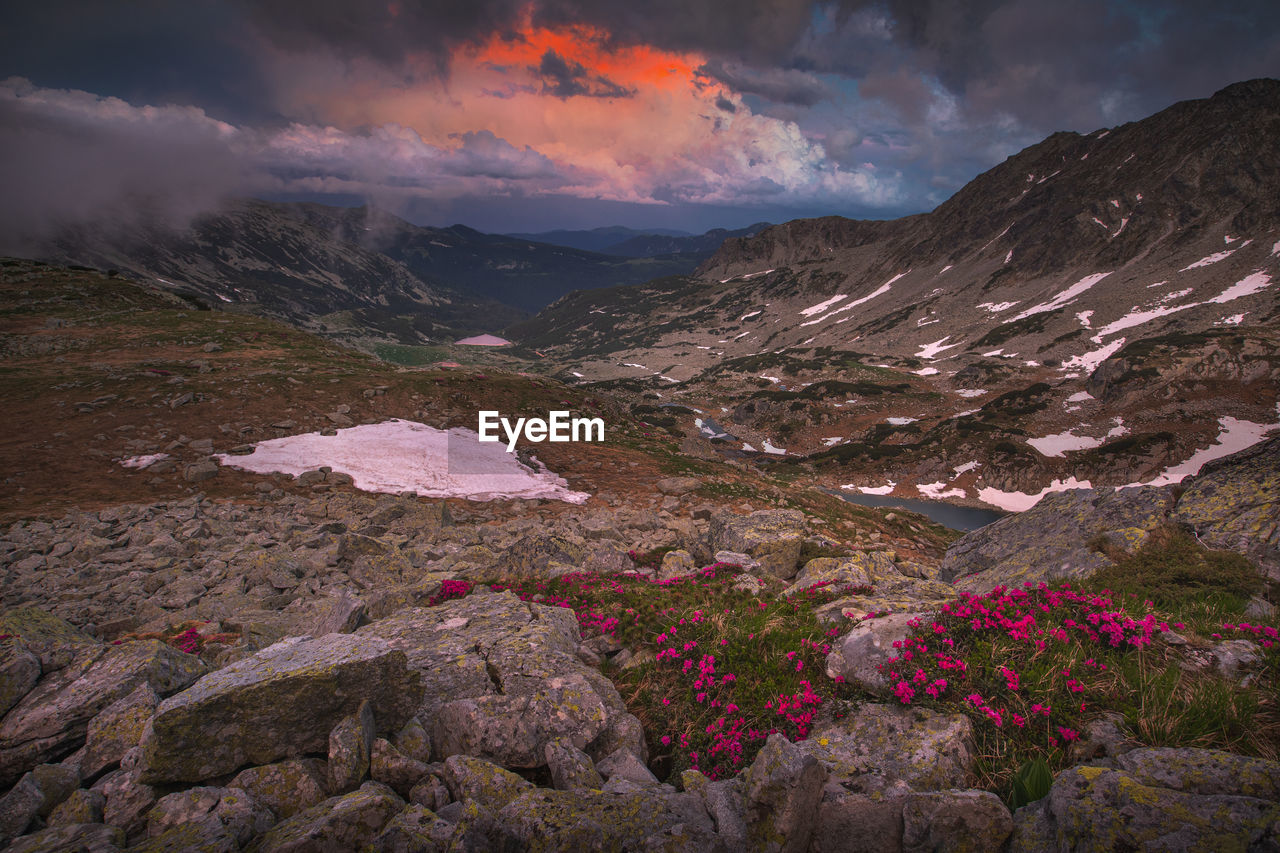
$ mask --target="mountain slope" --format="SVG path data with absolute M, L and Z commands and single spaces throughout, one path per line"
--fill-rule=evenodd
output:
M 819 460 L 849 477 L 888 457 L 897 460 L 889 479 L 937 477 L 935 491 L 972 500 L 974 485 L 1033 491 L 1069 476 L 1124 483 L 1156 475 L 1218 437 L 1224 415 L 1262 425 L 1275 423 L 1280 365 L 1275 279 L 1280 277 L 1280 81 L 1260 80 L 1234 85 L 1207 99 L 1180 103 L 1146 120 L 1088 134 L 1058 133 L 978 177 L 932 213 L 884 222 L 823 218 L 776 225 L 751 238 L 729 240 L 693 277 L 614 292 L 573 294 L 510 332 L 589 379 L 622 382 L 704 406 L 719 405 L 751 446 L 787 438 L 791 451 L 826 453 Z M 859 393 L 844 387 L 825 396 L 804 388 L 826 380 L 906 388 L 900 392 Z M 985 465 L 953 488 L 949 466 Z M 963 420 L 1013 393 L 986 418 Z

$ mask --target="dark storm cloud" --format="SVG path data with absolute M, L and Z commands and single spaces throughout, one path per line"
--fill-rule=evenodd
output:
M 577 96 L 612 98 L 628 97 L 635 94 L 634 90 L 621 86 L 605 77 L 591 74 L 582 64 L 568 60 L 550 48 L 544 53 L 538 66 L 528 69 L 543 79 L 543 93 L 564 99 Z
M 449 53 L 459 45 L 484 41 L 496 33 L 514 35 L 522 16 L 526 0 L 383 0 L 373 3 L 362 0 L 236 0 L 263 34 L 282 48 L 300 50 L 325 47 L 345 58 L 369 58 L 392 66 L 402 63 L 411 53 L 435 58 L 442 69 Z
M 209 118 L 199 109 L 182 107 L 158 108 L 145 115 L 114 99 L 99 99 L 82 92 L 37 89 L 23 79 L 0 81 L 0 185 L 5 186 L 0 212 L 0 251 L 19 251 L 61 226 L 89 222 L 125 225 L 137 220 L 176 223 L 217 205 L 226 196 L 247 191 L 253 184 L 249 165 L 233 151 L 234 128 Z
M 698 70 L 699 75 L 714 80 L 739 93 L 756 95 L 778 103 L 808 107 L 832 97 L 833 93 L 827 85 L 811 73 L 795 69 L 772 68 L 758 69 L 738 63 L 714 59 L 701 66 Z

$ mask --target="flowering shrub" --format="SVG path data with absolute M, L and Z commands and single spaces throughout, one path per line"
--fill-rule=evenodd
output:
M 573 609 L 585 638 L 603 634 L 630 648 L 644 663 L 626 668 L 605 666 L 632 711 L 641 719 L 653 751 L 655 767 L 667 778 L 694 767 L 713 779 L 731 776 L 749 764 L 770 733 L 781 732 L 794 741 L 806 738 L 824 702 L 847 689 L 826 677 L 824 663 L 838 629 L 821 626 L 812 614 L 815 606 L 848 594 L 853 590 L 820 583 L 785 600 L 732 589 L 740 568 L 717 562 L 691 577 L 657 581 L 638 575 L 570 574 L 552 580 L 492 583 L 492 590 L 510 589 L 523 599 Z

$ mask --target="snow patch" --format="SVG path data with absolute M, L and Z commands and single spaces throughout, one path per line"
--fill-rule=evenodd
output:
M 855 490 L 863 494 L 872 495 L 890 495 L 898 483 L 888 480 L 886 485 L 878 487 L 859 486 L 852 484 L 841 485 L 840 489 Z
M 1080 391 L 1068 397 L 1066 402 L 1071 403 L 1076 403 L 1089 401 L 1095 399 L 1088 391 Z
M 955 393 L 964 398 L 975 398 L 988 393 L 988 391 L 984 389 L 957 389 Z
M 332 437 L 311 433 L 258 442 L 253 453 L 246 456 L 217 455 L 213 458 L 226 466 L 258 473 L 280 472 L 295 475 L 327 465 L 352 477 L 355 487 L 366 491 L 396 494 L 410 490 L 421 496 L 438 498 L 459 497 L 475 500 L 551 498 L 581 505 L 590 494 L 568 490 L 567 482 L 542 466 L 536 472 L 525 466 L 515 453 L 507 453 L 503 443 L 481 443 L 476 432 L 461 427 L 443 431 L 413 421 L 395 420 L 338 430 Z
M 1231 249 L 1215 253 L 1205 257 L 1181 269 L 1180 272 L 1184 272 L 1190 270 L 1208 266 L 1223 260 L 1233 254 L 1237 250 Z
M 892 284 L 908 273 L 899 273 L 868 295 L 851 301 L 815 319 L 802 323 L 801 326 L 809 326 L 823 321 L 834 315 L 851 309 L 867 302 L 889 291 Z
M 494 335 L 488 334 L 483 334 L 458 340 L 454 342 L 457 345 L 482 346 L 501 346 L 510 345 L 510 341 Z
M 740 318 L 740 321 L 762 314 L 762 308 L 744 315 Z
M 915 355 L 920 358 L 934 359 L 943 351 L 963 345 L 963 341 L 952 344 L 943 345 L 952 336 L 948 335 L 943 338 L 928 344 L 923 345 Z
M 1035 494 L 1019 492 L 1006 492 L 993 488 L 978 489 L 978 498 L 984 502 L 1001 509 L 1014 512 L 1024 511 L 1031 508 L 1048 493 L 1093 487 L 1089 480 L 1080 481 L 1072 476 L 1064 480 L 1054 479 L 1051 484 Z
M 1205 304 L 1222 304 L 1230 301 L 1257 293 L 1269 286 L 1272 282 L 1270 277 L 1266 272 L 1256 271 L 1225 290 L 1222 294 L 1208 300 Z
M 1215 322 L 1215 325 L 1240 325 L 1248 312 L 1242 313 L 1223 318 Z
M 839 301 L 849 297 L 845 294 L 837 294 L 829 299 L 805 309 L 802 310 L 798 313 L 803 316 L 810 316 L 824 312 Z
M 966 490 L 957 487 L 949 489 L 946 488 L 946 483 L 940 481 L 930 484 L 917 484 L 916 487 L 918 492 L 923 496 L 934 499 L 957 498 L 963 498 L 967 496 Z
M 1027 443 L 1042 455 L 1048 457 L 1062 457 L 1066 452 L 1093 448 L 1102 445 L 1102 440 L 1086 436 L 1076 436 L 1070 429 L 1065 432 L 1040 438 L 1027 439 Z
M 1223 417 L 1218 419 L 1220 431 L 1215 443 L 1206 448 L 1198 450 L 1183 462 L 1169 468 L 1149 482 L 1128 484 L 1122 488 L 1150 485 L 1160 486 L 1178 483 L 1187 477 L 1197 474 L 1205 464 L 1245 449 L 1261 441 L 1268 433 L 1280 429 L 1280 423 L 1260 424 L 1231 417 Z M 1280 404 L 1276 413 L 1280 416 Z
M 887 417 L 887 423 L 897 426 L 906 425 L 912 423 L 917 422 L 918 418 L 906 417 Z
M 917 375 L 922 376 L 929 376 L 938 374 L 940 372 L 937 368 L 931 367 L 926 367 L 916 371 L 912 371 Z
M 1124 344 L 1127 338 L 1121 337 L 1114 341 L 1096 350 L 1072 357 L 1063 362 L 1061 369 L 1065 371 L 1078 370 L 1083 373 L 1091 373 L 1104 361 L 1119 350 Z
M 1029 308 L 1013 318 L 1014 322 L 1039 313 L 1057 310 L 1088 290 L 1111 273 L 1104 272 L 1089 275 L 1055 295 L 1048 301 Z
M 954 468 L 954 472 L 957 477 L 969 471 L 974 470 L 979 467 L 981 463 L 977 461 L 970 461 Z
M 821 439 L 821 440 L 826 447 L 833 447 L 843 441 L 843 437 L 839 436 L 829 437 Z
M 993 315 L 998 314 L 1019 304 L 1019 301 L 1011 301 L 1013 302 L 989 303 L 980 303 L 977 307 L 985 310 Z
M 772 445 L 768 439 L 764 439 L 762 444 L 764 452 L 768 454 L 779 455 L 786 455 L 787 452 L 785 448 L 780 448 Z
M 1075 315 L 1083 327 L 1087 328 L 1091 328 L 1091 317 L 1095 312 L 1091 309 L 1075 313 L 1077 314 Z

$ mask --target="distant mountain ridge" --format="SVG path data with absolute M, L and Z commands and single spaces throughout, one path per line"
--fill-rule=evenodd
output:
M 659 229 L 639 230 L 616 226 L 599 228 L 588 231 L 555 231 L 532 234 L 516 234 L 508 236 L 540 242 L 566 246 L 626 257 L 653 257 L 683 255 L 697 255 L 708 259 L 727 238 L 753 237 L 771 225 L 766 222 L 759 222 L 743 228 L 731 229 L 716 228 L 699 235 L 679 231 Z
M 175 229 L 156 224 L 96 229 L 85 227 L 64 230 L 39 253 L 43 260 L 116 269 L 163 282 L 226 308 L 238 307 L 276 316 L 307 328 L 372 333 L 414 344 L 501 329 L 573 290 L 636 283 L 662 276 L 691 273 L 711 252 L 665 257 L 624 257 L 481 232 L 462 225 L 440 228 L 415 225 L 384 211 L 368 207 L 341 208 L 319 204 L 238 200 L 220 211 L 199 215 L 186 227 Z M 629 229 L 602 229 L 610 239 L 636 235 Z
M 751 237 L 727 239 L 694 275 L 568 296 L 507 334 L 564 365 L 568 376 L 617 385 L 704 412 L 719 407 L 728 432 L 747 435 L 742 443 L 877 465 L 893 457 L 888 479 L 930 485 L 920 496 L 974 497 L 951 483 L 955 467 L 1001 489 L 1037 490 L 1055 481 L 1141 482 L 1206 445 L 1231 423 L 1266 433 L 1280 416 L 1280 80 L 1253 80 L 1229 86 L 1209 98 L 1178 103 L 1146 119 L 1085 134 L 1058 132 L 978 176 L 932 212 L 889 221 L 858 221 L 833 216 L 774 225 Z

